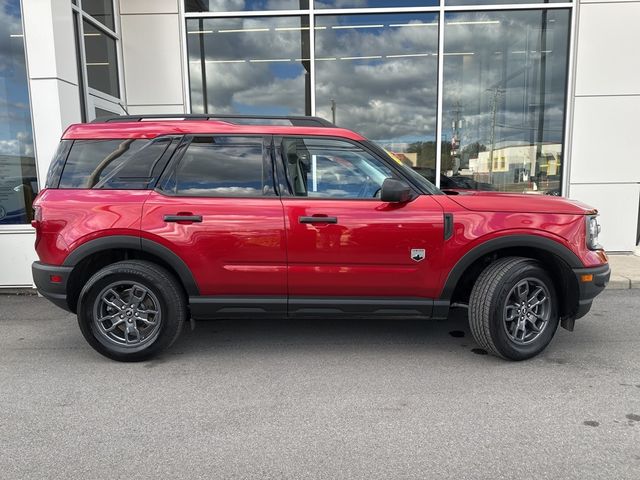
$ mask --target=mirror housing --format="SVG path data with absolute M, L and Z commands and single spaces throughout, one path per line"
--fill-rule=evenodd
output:
M 404 181 L 392 178 L 386 178 L 383 183 L 381 189 L 381 199 L 383 202 L 396 203 L 404 203 L 410 201 L 412 198 L 412 188 L 406 183 Z

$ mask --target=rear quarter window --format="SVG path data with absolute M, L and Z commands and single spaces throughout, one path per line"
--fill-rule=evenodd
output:
M 159 173 L 154 170 L 157 164 L 172 140 L 167 138 L 151 141 L 147 139 L 87 140 L 75 140 L 70 149 L 60 179 L 58 188 L 67 189 L 146 189 Z

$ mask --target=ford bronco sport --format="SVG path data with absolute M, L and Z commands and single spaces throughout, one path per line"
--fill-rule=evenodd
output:
M 279 317 L 446 318 L 451 305 L 467 305 L 472 334 L 482 348 L 505 359 L 522 360 L 538 354 L 549 344 L 559 324 L 572 331 L 576 319 L 585 315 L 611 275 L 605 254 L 598 242 L 599 226 L 595 209 L 561 197 L 483 192 L 452 192 L 447 196 L 419 174 L 399 163 L 373 142 L 316 117 L 268 117 L 189 115 L 178 117 L 119 117 L 96 123 L 69 126 L 52 163 L 44 189 L 34 201 L 37 261 L 32 265 L 34 281 L 42 295 L 77 316 L 82 333 L 93 348 L 114 360 L 131 361 L 146 359 L 173 344 L 188 319 L 244 317 Z

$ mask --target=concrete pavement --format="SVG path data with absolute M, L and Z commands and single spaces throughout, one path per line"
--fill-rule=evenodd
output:
M 640 289 L 640 255 L 622 254 L 609 254 L 609 262 L 611 266 L 612 274 L 607 289 Z
M 78 330 L 75 318 L 38 297 L 0 296 L 0 479 L 200 478 L 205 479 L 492 479 L 640 479 L 640 296 L 627 291 L 606 291 L 595 300 L 593 310 L 577 323 L 573 334 L 560 329 L 549 348 L 536 359 L 516 364 L 476 353 L 463 310 L 455 309 L 448 321 L 231 321 L 199 322 L 193 332 L 187 329 L 172 349 L 153 361 L 124 365 L 105 359 L 88 347 Z

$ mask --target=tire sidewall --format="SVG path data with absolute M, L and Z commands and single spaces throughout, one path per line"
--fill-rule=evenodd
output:
M 506 274 L 501 283 L 497 293 L 491 303 L 490 319 L 489 326 L 491 337 L 494 341 L 494 345 L 501 355 L 512 360 L 523 360 L 533 357 L 545 349 L 553 338 L 559 324 L 558 301 L 555 288 L 552 280 L 545 270 L 535 263 L 528 263 L 518 265 Z M 526 278 L 534 278 L 544 283 L 549 292 L 550 300 L 550 315 L 549 322 L 541 335 L 530 343 L 523 345 L 518 344 L 509 338 L 503 325 L 505 304 L 508 296 L 515 284 Z
M 170 346 L 177 335 L 182 323 L 180 319 L 184 314 L 180 312 L 180 305 L 166 300 L 171 298 L 176 293 L 171 291 L 171 286 L 166 285 L 154 278 L 153 273 L 124 267 L 119 269 L 114 265 L 113 267 L 99 272 L 91 278 L 81 293 L 78 308 L 78 321 L 82 334 L 91 346 L 100 353 L 110 358 L 121 361 L 140 361 L 155 355 L 160 351 Z M 110 342 L 97 331 L 97 326 L 94 321 L 94 305 L 98 295 L 106 286 L 119 281 L 129 281 L 136 282 L 147 288 L 154 294 L 158 301 L 161 314 L 161 324 L 159 330 L 152 341 L 138 347 L 127 348 Z

